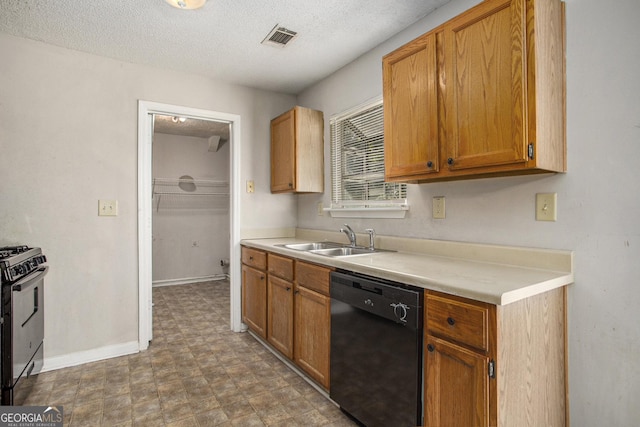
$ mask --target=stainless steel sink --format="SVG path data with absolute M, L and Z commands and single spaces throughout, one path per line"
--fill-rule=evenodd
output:
M 340 248 L 346 245 L 340 243 L 334 242 L 312 242 L 310 243 L 288 244 L 278 245 L 286 248 L 291 249 L 303 251 L 309 251 L 325 249 L 330 248 Z
M 284 248 L 307 252 L 328 257 L 341 257 L 371 254 L 382 252 L 395 252 L 390 250 L 378 249 L 371 249 L 364 247 L 353 247 L 343 243 L 332 242 L 328 241 L 324 241 L 322 242 L 299 243 L 295 244 L 282 244 L 276 245 Z
M 389 252 L 385 250 L 375 249 L 371 249 L 360 247 L 354 247 L 346 246 L 348 247 L 343 247 L 324 249 L 312 250 L 308 251 L 315 254 L 322 255 L 332 257 L 353 256 L 358 255 L 362 255 L 373 254 L 383 252 Z

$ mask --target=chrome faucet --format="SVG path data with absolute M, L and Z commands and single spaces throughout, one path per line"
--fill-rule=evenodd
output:
M 349 240 L 351 248 L 356 246 L 356 236 L 354 232 L 348 224 L 344 224 L 345 228 L 341 228 L 340 231 L 345 233 L 347 236 Z
M 375 230 L 371 228 L 367 229 L 364 230 L 369 234 L 369 249 L 373 251 L 374 250 L 375 250 L 374 242 L 375 236 Z

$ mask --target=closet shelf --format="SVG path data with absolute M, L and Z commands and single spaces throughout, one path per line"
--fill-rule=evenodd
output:
M 212 199 L 212 203 L 194 205 L 188 204 L 174 203 L 169 207 L 187 209 L 228 209 L 229 181 L 202 179 L 180 178 L 153 178 L 152 196 L 156 201 L 156 211 L 158 211 L 164 195 L 167 200 L 174 200 L 183 198 L 204 197 Z

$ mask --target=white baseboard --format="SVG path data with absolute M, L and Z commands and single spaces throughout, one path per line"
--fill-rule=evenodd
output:
M 102 360 L 132 354 L 139 352 L 139 344 L 137 340 L 130 342 L 103 347 L 90 350 L 72 353 L 65 355 L 45 358 L 42 372 L 54 370 Z
M 165 286 L 182 285 L 210 281 L 223 280 L 228 278 L 228 275 L 224 274 L 219 274 L 215 275 L 199 277 L 187 278 L 172 279 L 152 281 L 152 287 L 160 287 Z
M 45 372 L 79 365 L 126 355 L 138 353 L 140 350 L 138 341 L 129 342 L 83 351 L 68 354 L 60 356 L 49 357 L 45 357 L 43 367 L 41 372 Z M 153 282 L 153 287 L 188 284 L 209 281 L 216 281 L 229 279 L 229 275 L 220 274 L 218 275 L 194 278 L 166 280 Z

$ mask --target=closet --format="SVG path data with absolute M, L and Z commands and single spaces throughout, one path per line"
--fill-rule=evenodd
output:
M 229 135 L 231 126 L 227 123 L 170 116 L 155 115 L 152 149 L 152 244 L 153 286 L 159 286 L 192 283 L 228 278 L 228 270 L 230 227 L 230 200 L 229 196 L 230 158 Z

